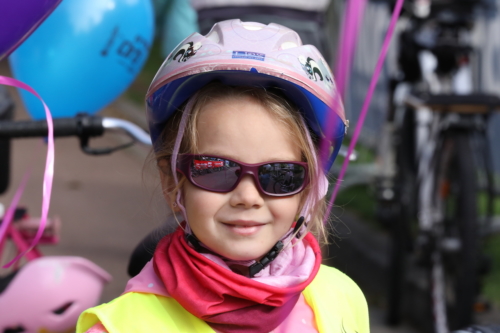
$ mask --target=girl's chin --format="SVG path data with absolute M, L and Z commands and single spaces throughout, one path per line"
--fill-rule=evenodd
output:
M 265 251 L 266 250 L 256 251 L 254 247 L 252 252 L 247 250 L 248 248 L 243 249 L 242 248 L 240 252 L 237 247 L 233 246 L 232 248 L 227 251 L 220 251 L 225 253 L 218 253 L 222 256 L 228 259 L 235 261 L 244 261 L 255 260 L 257 261 L 261 259 L 269 250 Z

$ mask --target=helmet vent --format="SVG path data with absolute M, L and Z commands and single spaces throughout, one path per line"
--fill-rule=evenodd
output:
M 220 40 L 219 34 L 215 31 L 212 31 L 206 38 L 214 42 L 214 43 L 218 43 Z
M 255 31 L 262 30 L 263 27 L 261 26 L 252 25 L 246 24 L 242 24 L 242 25 L 246 30 Z
M 17 327 L 5 328 L 3 332 L 4 333 L 18 333 L 25 332 L 25 328 L 23 326 L 19 326 Z
M 67 302 L 67 303 L 60 307 L 52 311 L 53 313 L 57 315 L 61 315 L 69 308 L 70 308 L 72 304 L 73 306 L 73 302 Z
M 280 50 L 284 50 L 297 47 L 299 46 L 296 43 L 292 42 L 285 42 L 283 43 L 282 43 L 280 48 L 282 49 Z

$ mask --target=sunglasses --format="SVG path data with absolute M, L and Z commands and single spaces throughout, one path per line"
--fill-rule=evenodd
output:
M 253 177 L 260 192 L 270 196 L 278 197 L 296 194 L 304 190 L 308 183 L 308 168 L 307 163 L 303 162 L 289 161 L 276 161 L 254 164 L 247 164 L 242 162 L 221 157 L 206 155 L 183 154 L 178 156 L 177 165 L 177 171 L 181 172 L 194 185 L 200 188 L 208 191 L 224 193 L 230 192 L 236 188 L 242 178 L 247 174 Z

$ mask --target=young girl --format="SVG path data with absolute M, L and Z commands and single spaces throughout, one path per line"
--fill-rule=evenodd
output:
M 323 221 L 327 183 L 325 173 L 331 166 L 340 146 L 346 123 L 342 105 L 334 105 L 336 91 L 330 71 L 316 48 L 303 45 L 295 32 L 283 26 L 230 20 L 215 24 L 207 37 L 194 33 L 180 44 L 161 66 L 147 94 L 148 119 L 165 198 L 174 212 L 182 212 L 184 220 L 175 232 L 163 238 L 158 245 L 153 258 L 138 275 L 130 280 L 123 295 L 109 303 L 85 311 L 80 317 L 77 332 L 350 332 L 364 333 L 369 331 L 366 302 L 359 288 L 347 277 L 336 269 L 321 265 L 321 252 L 315 236 L 324 241 L 326 236 Z M 319 144 L 323 138 L 330 144 L 328 155 L 320 159 Z M 335 114 L 328 116 L 331 107 Z

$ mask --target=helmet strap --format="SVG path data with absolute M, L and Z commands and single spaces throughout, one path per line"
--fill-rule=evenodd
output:
M 248 269 L 247 274 L 242 275 L 247 275 L 251 278 L 253 277 L 261 271 L 277 258 L 277 257 L 284 248 L 284 240 L 295 234 L 295 237 L 300 238 L 301 236 L 300 230 L 305 223 L 305 219 L 302 215 L 297 221 L 292 231 L 289 232 L 278 241 L 260 260 L 256 261 L 248 267 L 242 267 L 242 265 L 237 265 L 240 266 L 238 270 L 241 273 Z M 208 252 L 216 255 L 223 258 L 223 257 L 207 247 L 205 247 L 193 233 L 189 232 L 190 233 L 185 233 L 185 238 L 188 243 L 199 253 L 204 253 Z
M 175 185 L 177 186 L 179 182 L 177 175 L 177 158 L 185 131 L 187 125 L 188 119 L 191 114 L 192 109 L 198 93 L 197 91 L 188 101 L 185 106 L 182 113 L 182 117 L 179 126 L 179 128 L 174 145 L 173 152 L 172 150 L 171 167 L 172 173 Z M 185 222 L 189 225 L 185 208 L 182 202 L 181 188 L 177 191 L 176 204 L 182 212 Z
M 297 238 L 300 238 L 301 236 L 300 230 L 304 224 L 305 219 L 304 218 L 303 216 L 300 216 L 296 223 L 296 224 L 293 230 L 293 235 L 294 233 Z
M 248 267 L 248 274 L 250 278 L 254 277 L 255 275 L 271 263 L 279 254 L 284 247 L 282 241 L 278 241 L 269 252 L 268 252 L 258 261 Z

